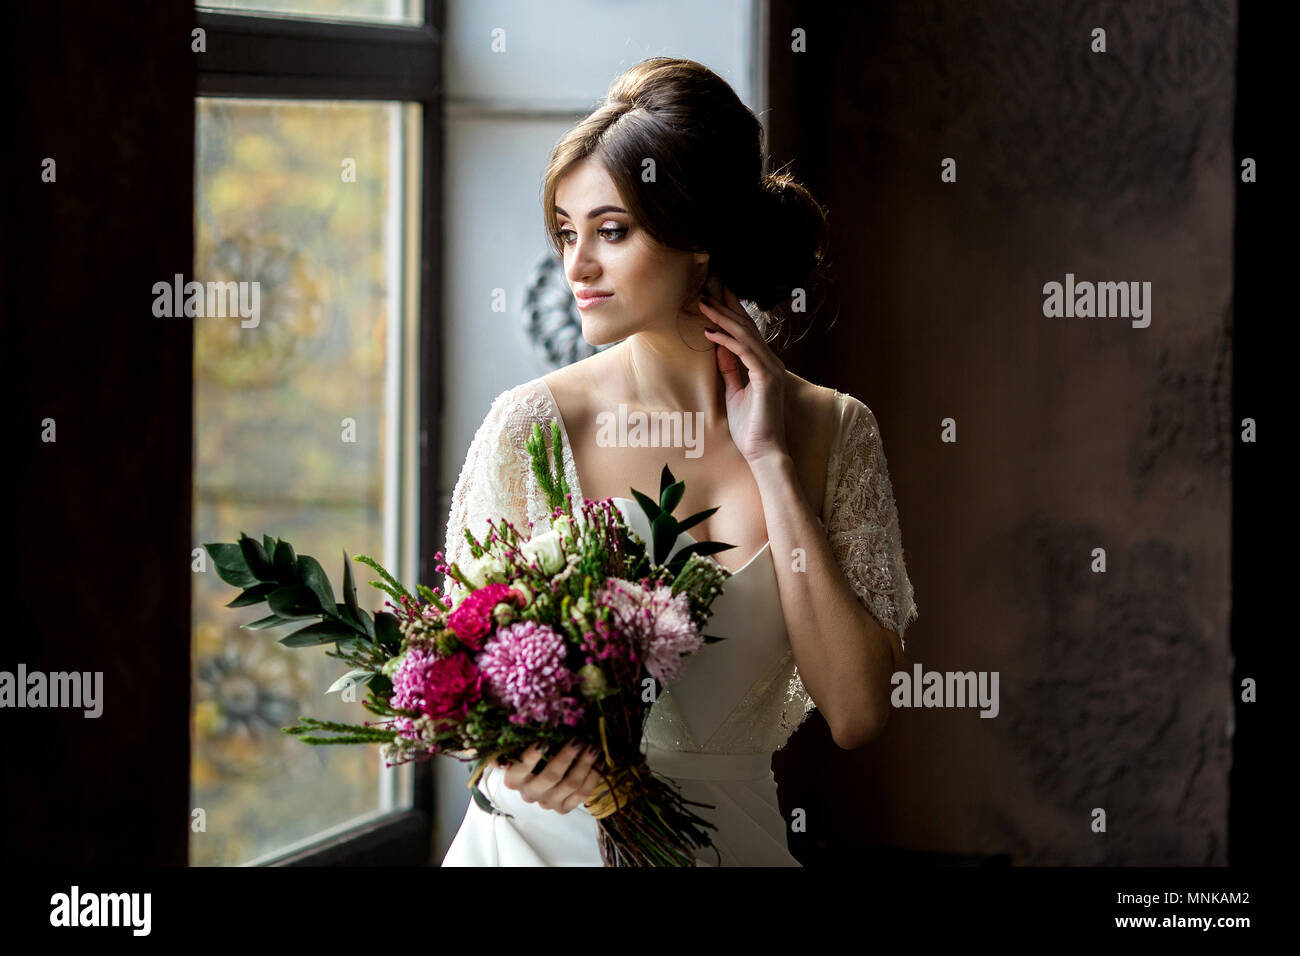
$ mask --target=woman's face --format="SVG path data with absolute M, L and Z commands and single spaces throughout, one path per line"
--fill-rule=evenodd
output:
M 684 309 L 699 322 L 693 299 L 707 271 L 707 255 L 669 249 L 650 237 L 631 216 L 612 179 L 598 161 L 590 158 L 572 168 L 558 184 L 555 197 L 560 242 L 566 276 L 579 305 L 584 339 L 594 346 L 620 341 L 633 333 L 671 324 Z M 597 298 L 584 308 L 583 292 L 609 293 L 609 298 Z

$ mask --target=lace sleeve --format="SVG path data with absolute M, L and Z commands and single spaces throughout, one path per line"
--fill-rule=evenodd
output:
M 469 547 L 463 532 L 468 528 L 481 542 L 488 531 L 487 520 L 508 520 L 526 537 L 528 533 L 527 477 L 528 457 L 524 442 L 531 428 L 532 407 L 518 400 L 517 389 L 509 389 L 497 396 L 475 434 L 453 491 L 446 531 L 444 558 L 446 565 L 459 562 L 463 570 L 469 557 Z
M 878 623 L 897 634 L 903 646 L 905 628 L 918 616 L 905 566 L 897 512 L 877 423 L 869 408 L 854 397 L 843 394 L 844 409 L 839 438 L 828 463 L 823 525 L 834 557 L 860 601 Z M 779 719 L 785 741 L 817 707 L 802 681 L 798 669 L 792 657 Z
M 835 477 L 826 532 L 833 553 L 861 603 L 881 626 L 895 633 L 903 646 L 905 630 L 918 615 L 904 561 L 899 519 L 877 421 L 869 408 L 855 397 L 845 395 L 847 405 L 836 457 L 839 463 L 831 472 Z

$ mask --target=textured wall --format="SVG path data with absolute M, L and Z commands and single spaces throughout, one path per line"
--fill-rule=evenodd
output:
M 1226 3 L 963 2 L 933 0 L 808 11 L 777 5 L 773 24 L 774 130 L 778 163 L 792 157 L 830 209 L 838 284 L 838 321 L 815 331 L 790 366 L 864 400 L 877 414 L 897 496 L 906 555 L 920 615 L 908 637 L 909 660 L 930 670 L 999 671 L 1001 712 L 992 720 L 958 709 L 895 710 L 884 736 L 864 751 L 842 752 L 811 723 L 777 760 L 783 805 L 810 808 L 809 835 L 791 841 L 809 862 L 827 862 L 856 845 L 1010 858 L 1027 864 L 1225 864 L 1230 752 L 1230 377 L 1234 165 L 1231 136 L 1236 6 Z M 1045 318 L 1043 284 L 1076 280 L 1151 282 L 1153 308 L 1147 329 L 1122 318 Z M 791 25 L 808 29 L 808 53 L 788 51 Z M 940 421 L 955 418 L 958 442 L 940 442 Z M 940 182 L 940 162 L 957 161 L 957 182 Z M 1105 29 L 1108 53 L 1090 52 L 1096 27 Z M 1106 549 L 1106 574 L 1091 570 L 1093 548 Z M 1096 806 L 1107 811 L 1106 833 L 1089 828 Z

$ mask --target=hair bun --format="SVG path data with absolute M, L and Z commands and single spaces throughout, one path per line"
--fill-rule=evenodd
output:
M 826 250 L 827 224 L 824 211 L 808 190 L 788 173 L 767 174 L 760 179 L 753 208 L 753 227 L 750 234 L 749 279 L 756 293 L 754 298 L 760 309 L 767 311 L 792 297 L 792 288 L 820 276 Z

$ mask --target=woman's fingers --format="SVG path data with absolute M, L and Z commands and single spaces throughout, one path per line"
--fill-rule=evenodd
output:
M 580 805 L 584 804 L 594 791 L 601 778 L 600 770 L 594 764 L 596 758 L 594 756 L 586 765 L 588 769 L 579 789 L 565 799 L 558 811 L 562 814 L 568 813 Z
M 581 750 L 581 744 L 576 741 L 572 741 L 549 758 L 545 768 L 538 772 L 533 769 L 522 779 L 516 788 L 525 802 L 539 802 L 548 809 L 547 800 L 554 788 L 564 779 Z M 533 759 L 531 764 L 536 767 L 537 759 Z
M 750 378 L 763 377 L 766 371 L 766 365 L 756 352 L 744 339 L 731 334 L 727 331 L 710 332 L 705 329 L 704 334 L 710 341 L 722 346 L 728 351 L 734 354 L 744 366 Z M 738 374 L 739 369 L 732 367 L 731 372 Z M 723 377 L 726 378 L 726 370 Z
M 542 756 L 542 748 L 540 744 L 534 744 L 525 750 L 517 761 L 509 761 L 506 766 L 505 785 L 511 789 L 520 790 L 524 783 L 533 773 L 534 769 Z
M 595 766 L 601 755 L 599 748 L 589 748 L 584 751 L 581 742 L 573 741 L 550 758 L 545 768 L 537 773 L 535 769 L 543 755 L 543 748 L 536 744 L 525 750 L 518 761 L 510 763 L 506 772 L 505 784 L 519 793 L 522 800 L 562 813 L 567 813 L 587 800 L 601 777 Z
M 717 342 L 739 356 L 751 374 L 756 370 L 761 374 L 775 374 L 780 366 L 779 360 L 758 334 L 752 320 L 739 304 L 739 300 L 727 290 L 730 298 L 737 302 L 734 312 L 744 316 L 743 320 L 733 313 L 732 308 L 706 298 L 701 300 L 701 306 L 707 317 L 720 327 L 720 333 L 711 333 L 707 329 L 703 332 L 709 340 Z
M 589 750 L 578 756 L 561 782 L 545 798 L 542 805 L 561 814 L 567 813 L 586 800 L 594 788 L 596 782 L 592 778 L 594 765 L 599 756 L 599 752 L 593 753 Z M 594 779 L 599 779 L 598 773 Z

